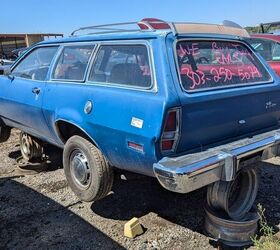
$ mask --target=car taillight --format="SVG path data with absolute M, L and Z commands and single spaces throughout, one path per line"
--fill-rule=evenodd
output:
M 175 108 L 168 111 L 165 121 L 164 125 L 164 129 L 161 138 L 161 145 L 160 143 L 162 153 L 174 152 L 176 148 L 179 139 L 180 125 L 180 110 L 179 108 Z

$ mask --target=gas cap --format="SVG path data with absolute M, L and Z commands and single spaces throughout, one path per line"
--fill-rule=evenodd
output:
M 88 100 L 85 105 L 84 108 L 84 113 L 87 114 L 91 113 L 93 106 L 92 102 L 89 100 Z

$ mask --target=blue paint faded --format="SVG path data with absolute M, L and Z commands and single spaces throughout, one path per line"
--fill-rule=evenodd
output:
M 65 39 L 43 42 L 34 46 L 59 45 L 59 52 L 62 46 L 69 43 L 84 42 L 91 42 L 96 45 L 101 41 L 130 41 L 145 40 L 150 47 L 154 71 L 154 90 L 149 91 L 100 85 L 87 82 L 74 82 L 52 81 L 50 76 L 57 57 L 55 55 L 45 81 L 34 81 L 15 77 L 12 81 L 6 76 L 0 76 L 0 114 L 3 120 L 8 126 L 15 127 L 63 148 L 63 144 L 56 125 L 58 121 L 66 121 L 76 126 L 85 132 L 99 148 L 113 166 L 153 176 L 153 163 L 157 162 L 165 155 L 161 154 L 159 145 L 166 113 L 173 107 L 181 107 L 181 128 L 179 142 L 177 149 L 172 155 L 186 154 L 186 152 L 199 151 L 213 144 L 218 144 L 225 140 L 233 140 L 251 133 L 255 134 L 262 130 L 269 130 L 278 126 L 280 115 L 280 89 L 279 80 L 274 73 L 264 61 L 260 59 L 273 77 L 273 82 L 254 86 L 215 90 L 189 94 L 182 90 L 178 79 L 174 54 L 174 43 L 178 38 L 168 31 L 156 31 L 152 32 L 135 32 L 73 37 Z M 143 128 L 138 128 L 130 125 L 132 116 L 143 120 Z M 139 152 L 128 147 L 129 140 L 143 146 L 145 152 Z M 93 111 L 88 114 L 84 114 L 84 105 L 90 100 L 93 104 Z M 183 38 L 203 38 L 212 39 L 213 35 L 190 36 L 190 35 Z M 268 110 L 264 104 L 269 101 L 276 103 L 275 108 Z M 238 40 L 233 36 L 218 36 L 214 38 Z M 40 94 L 36 95 L 31 90 L 36 87 L 41 89 Z M 237 121 L 246 120 L 246 125 L 240 125 Z M 24 57 L 17 60 L 21 61 Z

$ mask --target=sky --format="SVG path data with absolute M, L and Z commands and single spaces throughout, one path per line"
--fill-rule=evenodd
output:
M 280 21 L 280 0 L 194 0 L 191 1 L 187 0 L 143 0 L 139 1 L 131 0 L 0 0 L 1 17 L 0 26 L 0 33 L 62 33 L 67 36 L 75 29 L 84 26 L 94 25 L 118 22 L 124 22 L 137 21 L 147 17 L 153 17 L 169 21 L 178 21 L 212 23 L 220 23 L 224 20 L 230 20 L 236 22 L 242 26 L 250 26 L 257 25 L 262 22 Z

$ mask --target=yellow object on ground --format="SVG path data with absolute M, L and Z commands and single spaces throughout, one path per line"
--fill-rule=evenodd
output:
M 138 219 L 139 218 L 134 217 L 124 225 L 124 235 L 129 238 L 134 238 L 138 235 L 140 235 L 144 232 L 142 227 Z

